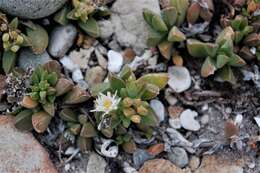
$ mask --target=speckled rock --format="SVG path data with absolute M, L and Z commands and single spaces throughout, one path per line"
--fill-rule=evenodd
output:
M 106 161 L 100 156 L 95 153 L 92 153 L 89 158 L 86 172 L 89 173 L 105 173 L 105 169 L 107 165 Z
M 13 118 L 9 116 L 0 116 L 0 164 L 0 172 L 3 173 L 58 173 L 51 162 L 47 153 L 43 148 L 33 136 L 32 134 L 22 132 L 16 129 L 13 124 Z
M 16 16 L 23 18 L 34 19 L 45 17 L 55 12 L 60 8 L 62 7 L 62 5 L 68 0 L 1 0 L 0 3 L 0 9 L 5 12 L 11 15 Z
M 37 67 L 39 65 L 44 64 L 51 60 L 52 60 L 49 55 L 46 51 L 42 54 L 38 55 L 36 55 L 29 49 L 24 49 L 22 50 L 21 51 L 18 60 L 18 66 L 21 68 L 25 70 L 28 70 L 28 68 L 32 68 L 33 69 Z
M 160 9 L 158 0 L 118 0 L 113 4 L 112 9 L 112 11 L 111 20 L 114 27 L 114 32 L 115 38 L 120 44 L 121 45 L 127 47 L 132 47 L 137 54 L 141 54 L 146 47 L 146 43 L 148 35 L 148 29 L 147 25 L 144 20 L 142 14 L 144 8 L 147 8 L 159 14 L 160 13 Z

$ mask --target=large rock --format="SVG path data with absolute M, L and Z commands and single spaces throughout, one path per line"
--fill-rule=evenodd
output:
M 47 153 L 37 141 L 30 133 L 24 133 L 16 129 L 13 124 L 13 118 L 6 116 L 0 116 L 0 164 L 0 172 L 3 173 L 58 173 L 49 159 L 49 157 Z
M 143 18 L 142 13 L 144 8 L 147 8 L 159 14 L 160 13 L 160 9 L 159 5 L 158 0 L 118 0 L 113 4 L 112 11 L 111 20 L 113 24 L 114 28 L 114 32 L 116 40 L 122 45 L 128 47 L 133 47 L 134 50 L 139 54 L 141 54 L 143 50 L 147 47 L 146 44 L 148 33 L 147 25 L 146 24 Z
M 64 3 L 68 0 L 0 0 L 0 9 L 5 12 L 11 15 L 16 16 L 23 18 L 34 19 L 41 18 L 49 15 L 55 12 L 64 5 Z

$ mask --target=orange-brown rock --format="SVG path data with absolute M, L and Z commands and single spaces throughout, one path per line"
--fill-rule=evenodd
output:
M 156 159 L 152 160 L 145 162 L 143 166 L 139 171 L 139 173 L 186 173 L 186 172 L 176 166 L 169 161 L 168 160 L 160 159 Z
M 58 173 L 49 158 L 48 154 L 39 143 L 33 136 L 33 135 L 29 133 L 25 133 L 18 130 L 14 127 L 13 120 L 12 116 L 0 116 L 0 172 L 3 173 Z
M 243 173 L 243 162 L 240 160 L 236 160 L 224 158 L 218 156 L 214 156 L 214 155 L 212 156 L 204 156 L 202 160 L 201 166 L 194 172 L 197 173 Z

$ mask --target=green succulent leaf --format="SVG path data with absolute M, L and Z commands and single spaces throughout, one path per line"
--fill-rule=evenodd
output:
M 139 83 L 145 83 L 152 84 L 158 87 L 160 88 L 158 89 L 163 89 L 167 85 L 169 77 L 167 73 L 149 73 L 151 74 L 147 74 L 141 77 L 136 81 Z
M 171 42 L 181 42 L 185 40 L 186 38 L 186 37 L 178 28 L 174 26 L 174 28 L 173 26 L 168 35 L 168 36 L 167 40 Z
M 53 19 L 58 23 L 62 25 L 65 25 L 69 23 L 69 21 L 67 17 L 68 13 L 70 12 L 70 8 L 67 6 L 65 6 L 65 7 L 60 10 L 60 11 L 56 13 Z
M 100 29 L 97 22 L 94 18 L 90 17 L 85 23 L 81 21 L 78 22 L 80 23 L 78 23 L 81 29 L 91 36 L 95 38 L 99 37 L 100 35 Z
M 43 104 L 42 106 L 45 112 L 47 112 L 49 115 L 54 116 L 55 114 L 55 107 L 53 103 L 45 103 L 47 104 Z
M 34 29 L 28 27 L 26 30 L 27 35 L 28 37 L 31 41 L 31 47 L 32 51 L 36 54 L 42 54 L 46 49 L 48 45 L 49 39 L 47 31 L 42 27 L 40 25 L 34 24 Z
M 74 122 L 77 123 L 78 121 L 77 114 L 75 112 L 68 108 L 66 108 L 62 110 L 59 115 L 60 116 L 62 120 L 70 122 Z
M 216 53 L 218 46 L 216 44 L 208 43 L 204 43 L 194 39 L 188 39 L 187 42 L 187 48 L 190 55 L 194 57 L 201 57 L 203 58 L 209 56 L 214 57 Z
M 122 121 L 123 127 L 128 128 L 130 126 L 131 122 L 132 121 L 128 118 L 124 116 L 120 116 L 122 117 Z
M 147 24 L 151 26 L 149 27 L 153 27 L 152 22 L 152 20 L 153 16 L 157 15 L 159 15 L 150 10 L 146 8 L 143 10 L 143 15 L 144 19 L 147 23 Z
M 218 52 L 222 52 L 228 55 L 230 55 L 233 51 L 233 41 L 229 39 L 227 39 L 227 41 L 226 39 L 220 47 L 218 51 Z
M 81 137 L 89 138 L 97 136 L 97 133 L 93 125 L 89 122 L 88 122 L 84 124 L 83 124 L 80 134 Z
M 154 30 L 150 29 L 149 32 L 147 41 L 147 45 L 150 47 L 154 47 L 156 46 L 165 38 L 166 34 L 167 33 L 160 33 Z
M 235 84 L 236 83 L 236 79 L 230 66 L 225 66 L 219 70 L 217 76 L 224 81 L 229 82 L 232 84 Z
M 225 55 L 220 54 L 220 55 L 217 56 L 217 61 L 216 66 L 218 69 L 221 68 L 227 64 L 229 60 L 229 57 Z
M 167 32 L 168 30 L 167 26 L 159 15 L 154 15 L 152 18 L 152 28 L 159 32 Z
M 16 57 L 17 57 L 16 53 L 15 53 L 11 51 L 4 51 L 2 59 L 2 64 L 4 71 L 6 74 L 10 73 L 14 66 L 16 61 Z
M 147 83 L 149 84 L 146 84 L 144 91 L 144 92 L 141 97 L 142 100 L 150 100 L 154 98 L 159 94 L 160 88 L 158 86 L 151 84 Z
M 172 53 L 172 49 L 173 43 L 168 41 L 163 41 L 165 42 L 161 42 L 158 46 L 160 52 L 163 56 L 165 58 L 168 60 L 171 58 Z
M 56 86 L 55 85 L 57 82 L 58 81 L 58 77 L 57 73 L 53 72 L 49 74 L 48 74 L 47 78 L 48 84 L 49 82 L 52 86 Z
M 241 57 L 233 53 L 230 58 L 229 63 L 228 61 L 228 65 L 236 67 L 240 67 L 245 65 L 246 63 Z
M 16 30 L 18 28 L 19 22 L 18 18 L 16 16 L 9 24 L 10 29 L 12 30 Z
M 104 82 L 106 83 L 100 83 L 91 88 L 91 95 L 94 97 L 98 95 L 99 93 L 103 93 L 107 92 L 110 88 L 110 83 Z
M 157 119 L 155 114 L 153 110 L 150 108 L 149 107 L 149 111 L 148 115 L 144 116 L 142 116 L 141 121 L 140 125 L 141 124 L 145 126 L 149 126 L 153 127 L 158 125 L 159 124 L 158 119 Z
M 176 8 L 178 16 L 177 19 L 176 25 L 179 26 L 184 22 L 186 15 L 187 10 L 189 6 L 189 1 L 187 0 L 170 0 L 170 5 Z
M 136 78 L 131 68 L 127 65 L 125 65 L 122 69 L 119 75 L 120 78 L 125 81 L 131 77 L 133 79 L 135 79 Z
M 161 14 L 164 21 L 168 27 L 168 28 L 172 28 L 175 23 L 176 23 L 177 17 L 177 11 L 175 7 L 168 7 L 164 9 L 163 9 Z
M 19 113 L 15 116 L 15 121 L 14 123 L 16 128 L 23 131 L 29 131 L 33 129 L 31 118 L 32 118 L 32 114 L 33 114 L 32 110 L 27 109 L 25 110 L 24 110 Z
M 216 64 L 212 58 L 211 57 L 207 57 L 203 64 L 201 69 L 201 73 L 202 77 L 207 77 L 214 74 L 217 69 L 215 64 Z
M 66 94 L 63 101 L 64 104 L 77 104 L 82 103 L 88 100 L 90 97 L 89 93 L 82 89 L 78 86 L 74 86 L 71 91 Z
M 233 42 L 234 36 L 234 32 L 232 28 L 230 27 L 226 27 L 218 36 L 216 40 L 216 43 L 221 45 L 225 42 L 227 41 L 225 40 L 232 40 Z
M 119 91 L 122 89 L 120 88 L 125 88 L 126 86 L 125 82 L 121 79 L 118 77 L 112 74 L 109 76 L 110 85 L 112 90 L 113 89 L 115 91 Z

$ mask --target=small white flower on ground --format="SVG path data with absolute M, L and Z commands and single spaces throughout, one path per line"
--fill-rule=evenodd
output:
M 117 93 L 116 91 L 114 95 L 111 94 L 111 92 L 107 92 L 107 95 L 105 95 L 102 93 L 101 92 L 95 101 L 95 109 L 90 112 L 103 112 L 100 124 L 98 125 L 98 129 L 100 130 L 103 120 L 104 116 L 110 113 L 111 111 L 116 110 L 117 110 L 119 102 L 122 99 L 117 97 Z

